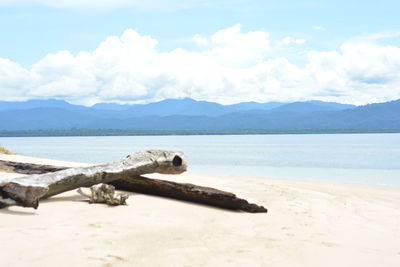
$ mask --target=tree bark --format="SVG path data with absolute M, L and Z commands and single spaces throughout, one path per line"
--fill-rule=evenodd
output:
M 47 165 L 36 164 L 30 163 L 25 163 L 9 161 L 0 160 L 0 170 L 17 173 L 24 174 L 40 174 L 68 169 L 68 167 L 62 167 Z
M 109 183 L 115 186 L 116 189 L 147 194 L 160 196 L 193 202 L 234 210 L 240 210 L 253 213 L 263 212 L 267 212 L 267 209 L 262 206 L 259 206 L 255 204 L 250 204 L 247 200 L 239 198 L 234 194 L 229 192 L 223 191 L 213 188 L 200 186 L 187 183 L 179 183 L 163 180 L 146 178 L 141 176 L 138 176 L 127 179 L 119 179 Z
M 18 206 L 29 207 L 37 208 L 39 203 L 39 199 L 45 195 L 49 190 L 47 186 L 43 185 L 27 185 L 16 183 L 12 181 L 8 182 L 0 182 L 0 208 L 16 205 Z
M 0 205 L 4 206 L 10 203 L 27 207 L 37 208 L 39 199 L 50 197 L 54 195 L 81 187 L 86 187 L 101 183 L 107 183 L 119 179 L 126 179 L 143 174 L 150 173 L 177 174 L 184 172 L 187 167 L 187 162 L 183 154 L 178 152 L 154 150 L 156 151 L 145 151 L 130 155 L 120 161 L 107 164 L 76 168 L 67 169 L 51 173 L 32 175 L 15 178 L 11 181 L 0 181 Z

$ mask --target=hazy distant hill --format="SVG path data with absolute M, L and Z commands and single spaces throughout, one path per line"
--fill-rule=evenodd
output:
M 50 99 L 46 100 L 30 100 L 22 102 L 12 102 L 0 101 L 0 111 L 11 110 L 22 110 L 38 108 L 59 108 L 72 110 L 75 109 L 80 109 L 84 108 L 83 106 L 75 105 L 74 105 L 62 100 Z
M 258 110 L 270 110 L 281 106 L 286 104 L 288 103 L 278 102 L 269 102 L 265 103 L 251 102 L 241 102 L 243 103 L 239 103 L 226 106 L 232 111 L 239 111 Z
M 317 101 L 313 100 L 313 101 L 300 102 L 296 102 L 283 105 L 281 105 L 273 109 L 274 112 L 305 112 L 326 111 L 331 111 L 342 110 L 356 107 L 357 106 L 347 104 L 343 104 L 331 102 L 327 102 Z
M 5 130 L 36 129 L 34 130 L 43 129 L 60 129 L 83 128 L 99 119 L 99 117 L 91 115 L 84 111 L 63 109 L 59 108 L 53 108 L 40 108 L 20 110 L 13 110 L 0 112 L 0 130 Z
M 197 116 L 199 115 L 216 116 L 226 113 L 227 111 L 223 105 L 211 102 L 203 101 L 198 101 L 188 98 L 183 99 L 169 99 L 158 102 L 141 105 L 137 105 L 130 108 L 128 111 L 133 112 L 137 115 L 148 115 L 165 116 L 176 115 Z
M 251 102 L 246 102 L 230 105 L 223 105 L 216 103 L 204 101 L 198 101 L 188 98 L 182 99 L 167 99 L 162 101 L 146 104 L 121 105 L 113 103 L 99 103 L 92 106 L 93 109 L 102 110 L 122 111 L 136 117 L 152 115 L 161 116 L 179 115 L 196 116 L 202 115 L 211 116 L 217 116 L 232 112 L 254 110 L 269 110 L 283 105 L 286 103 L 274 102 L 263 103 Z
M 336 103 L 316 101 L 312 101 L 289 103 L 262 103 L 250 102 L 231 105 L 225 105 L 204 101 L 196 101 L 192 99 L 170 99 L 148 104 L 134 105 L 98 104 L 92 107 L 87 107 L 72 105 L 64 101 L 54 100 L 39 100 L 23 102 L 0 102 L 0 130 L 57 129 L 125 129 L 148 130 L 208 130 L 241 129 L 400 129 L 400 100 L 383 103 L 366 105 L 358 107 Z

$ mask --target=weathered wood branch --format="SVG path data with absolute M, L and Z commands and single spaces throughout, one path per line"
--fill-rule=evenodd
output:
M 26 207 L 32 207 L 36 209 L 39 203 L 39 199 L 43 197 L 49 190 L 47 186 L 43 185 L 25 185 L 13 182 L 11 181 L 2 183 L 0 180 L 0 208 L 14 205 Z
M 75 189 L 81 187 L 87 187 L 101 183 L 108 183 L 114 180 L 127 178 L 149 173 L 179 174 L 185 171 L 187 167 L 187 162 L 184 155 L 180 152 L 164 151 L 154 150 L 156 151 L 145 151 L 130 155 L 120 161 L 112 163 L 78 168 L 73 168 L 50 173 L 25 176 L 16 178 L 11 181 L 0 181 L 0 204 L 7 206 L 11 199 L 19 205 L 36 208 L 38 205 L 38 200 L 42 198 L 47 198 L 57 194 Z
M 127 179 L 120 179 L 109 183 L 115 186 L 116 189 L 147 194 L 160 196 L 204 204 L 223 208 L 227 209 L 238 210 L 255 213 L 260 212 L 267 212 L 267 209 L 262 206 L 259 206 L 255 204 L 250 204 L 247 200 L 239 198 L 234 194 L 229 192 L 223 191 L 213 188 L 200 186 L 187 183 L 179 183 L 163 180 L 146 178 L 141 176 L 133 177 Z
M 179 153 L 172 157 L 173 154 L 168 157 L 162 156 L 158 162 L 162 162 L 170 167 L 160 169 L 159 164 L 144 164 L 148 167 L 137 166 L 137 170 L 122 174 L 114 172 L 106 175 L 98 171 L 87 171 L 87 168 L 93 169 L 93 167 L 81 168 L 75 171 L 73 175 L 68 172 L 70 176 L 63 174 L 60 176 L 66 178 L 59 181 L 53 181 L 49 178 L 45 176 L 30 176 L 22 179 L 32 181 L 30 177 L 35 177 L 34 181 L 46 181 L 49 187 L 41 185 L 34 185 L 26 186 L 18 184 L 12 184 L 15 186 L 20 186 L 19 190 L 8 190 L 9 186 L 2 187 L 0 180 L 0 205 L 19 205 L 33 207 L 37 207 L 39 198 L 45 198 L 66 191 L 79 187 L 83 187 L 106 182 L 116 186 L 116 188 L 122 190 L 166 197 L 214 206 L 234 210 L 242 210 L 248 212 L 267 212 L 266 208 L 250 203 L 244 199 L 237 198 L 235 194 L 208 187 L 185 183 L 177 183 L 169 181 L 140 177 L 141 174 L 157 172 L 171 174 L 183 172 L 186 168 L 187 164 L 183 156 Z M 2 200 L 1 196 L 8 196 L 8 193 L 2 193 L 2 190 L 19 192 L 20 196 L 14 196 L 18 201 L 8 198 Z M 35 172 L 45 173 L 52 170 L 48 165 L 35 165 Z M 137 155 L 130 156 L 143 163 L 143 155 Z M 23 167 L 25 163 L 20 163 L 19 170 L 29 169 L 31 165 L 28 162 L 28 168 Z M 159 151 L 143 152 L 144 153 L 157 154 L 167 152 Z M 111 164 L 104 164 L 96 167 L 107 166 Z M 69 167 L 54 167 L 67 169 Z M 46 192 L 50 187 L 52 191 Z M 108 179 L 111 178 L 107 175 L 112 175 L 112 179 Z M 50 173 L 48 177 L 53 177 Z M 85 175 L 90 175 L 86 179 Z M 75 186 L 70 187 L 70 183 Z M 25 197 L 29 194 L 30 198 Z
M 38 164 L 8 161 L 0 160 L 0 170 L 17 173 L 24 174 L 39 174 L 58 171 L 66 169 L 68 169 L 68 167 L 61 167 L 49 165 L 44 165 Z
M 89 202 L 90 204 L 95 203 L 104 203 L 112 206 L 121 205 L 126 205 L 126 201 L 129 197 L 129 195 L 127 194 L 116 194 L 115 192 L 115 188 L 113 185 L 107 184 L 102 184 L 104 183 L 100 184 L 94 185 L 90 187 L 90 195 L 84 192 L 83 192 L 81 188 L 78 188 L 77 192 L 83 196 L 89 198 Z

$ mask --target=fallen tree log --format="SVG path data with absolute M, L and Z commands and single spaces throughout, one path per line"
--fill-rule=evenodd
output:
M 254 204 L 250 204 L 247 200 L 243 199 L 237 198 L 235 194 L 213 188 L 200 186 L 186 183 L 178 183 L 169 181 L 146 178 L 139 175 L 142 174 L 156 172 L 171 174 L 183 172 L 186 168 L 187 164 L 183 157 L 179 153 L 177 158 L 172 158 L 173 172 L 164 170 L 164 172 L 156 171 L 154 168 L 144 173 L 139 173 L 135 175 L 126 175 L 114 174 L 118 177 L 112 181 L 108 181 L 108 183 L 114 185 L 117 189 L 134 192 L 160 196 L 209 205 L 227 209 L 238 210 L 249 212 L 267 212 L 266 208 Z M 44 198 L 60 193 L 55 191 L 47 192 L 47 188 L 40 185 L 23 188 L 20 184 L 21 188 L 19 190 L 21 197 L 13 196 L 20 200 L 17 202 L 9 198 L 7 202 L 13 201 L 11 205 L 18 205 L 35 207 L 34 199 L 38 200 Z M 49 170 L 48 165 L 37 165 L 34 170 L 45 174 Z M 7 200 L 1 199 L 3 189 L 8 187 L 2 187 L 0 180 L 0 204 L 6 205 Z M 98 180 L 90 182 L 92 183 L 79 186 L 82 187 L 93 185 Z M 23 165 L 28 163 L 20 163 L 19 170 L 24 169 Z M 55 167 L 58 168 L 68 169 L 68 167 Z M 30 176 L 23 179 L 31 180 Z M 107 182 L 105 178 L 100 183 Z M 68 180 L 64 180 L 65 183 L 69 183 Z M 36 177 L 35 180 L 42 180 Z M 51 187 L 56 187 L 56 183 Z M 180 163 L 183 166 L 179 167 Z M 176 166 L 178 171 L 176 173 Z M 17 190 L 10 190 L 14 192 Z
M 16 178 L 11 181 L 0 181 L 0 206 L 15 205 L 37 208 L 39 199 L 50 197 L 54 195 L 81 187 L 87 187 L 101 183 L 108 183 L 114 180 L 121 179 L 128 179 L 142 174 L 151 173 L 178 174 L 186 171 L 187 163 L 183 154 L 178 152 L 154 150 L 156 151 L 146 151 L 137 153 L 126 157 L 120 161 L 112 163 L 85 167 L 67 169 L 55 172 L 49 173 L 25 176 Z
M 17 173 L 24 174 L 39 174 L 58 171 L 63 170 L 69 168 L 67 167 L 61 167 L 49 165 L 44 165 L 31 163 L 17 162 L 10 161 L 0 160 L 0 170 Z
M 253 213 L 263 212 L 267 212 L 267 209 L 262 206 L 259 206 L 255 204 L 250 204 L 247 200 L 239 198 L 234 194 L 229 192 L 223 191 L 213 188 L 200 186 L 187 183 L 178 183 L 164 180 L 145 178 L 147 177 L 138 176 L 127 179 L 119 179 L 109 183 L 115 186 L 116 189 L 147 194 L 160 196 L 182 200 L 204 204 L 233 210 L 240 210 Z
M 39 199 L 45 195 L 48 191 L 48 187 L 44 185 L 26 185 L 13 182 L 11 181 L 2 183 L 0 180 L 0 208 L 16 205 L 17 206 L 30 207 L 37 208 L 39 203 Z

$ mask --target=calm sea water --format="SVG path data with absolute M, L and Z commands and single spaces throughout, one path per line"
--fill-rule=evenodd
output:
M 127 155 L 138 151 L 152 149 L 161 149 L 183 151 L 189 159 L 189 171 L 196 173 L 217 174 L 300 179 L 400 186 L 400 134 L 325 134 L 323 135 L 243 135 L 159 136 L 67 137 L 42 137 L 0 138 L 0 144 L 15 152 L 26 155 L 73 161 L 92 163 L 102 163 L 114 161 Z

